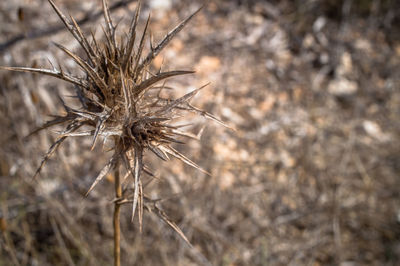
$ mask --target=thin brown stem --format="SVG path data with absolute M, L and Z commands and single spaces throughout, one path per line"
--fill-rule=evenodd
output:
M 115 266 L 119 266 L 121 265 L 120 254 L 120 209 L 121 205 L 119 203 L 118 205 L 118 200 L 114 202 L 114 215 L 113 219 L 114 233 L 114 264 Z M 115 171 L 115 193 L 116 199 L 122 198 L 122 190 L 120 176 L 118 164 L 117 164 L 114 171 Z

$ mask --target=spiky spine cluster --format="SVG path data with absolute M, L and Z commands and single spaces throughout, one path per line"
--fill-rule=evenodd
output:
M 57 116 L 34 132 L 59 124 L 66 125 L 64 130 L 47 152 L 35 174 L 39 174 L 44 164 L 66 138 L 80 136 L 93 136 L 92 150 L 99 136 L 105 138 L 113 137 L 115 142 L 113 156 L 100 172 L 89 189 L 87 194 L 97 185 L 110 170 L 121 163 L 127 170 L 127 176 L 132 176 L 134 185 L 132 219 L 138 205 L 140 225 L 143 207 L 143 192 L 141 178 L 142 172 L 151 173 L 143 164 L 143 152 L 148 149 L 163 160 L 168 160 L 172 156 L 201 171 L 208 174 L 196 164 L 172 147 L 172 143 L 181 143 L 177 137 L 197 138 L 196 136 L 172 126 L 170 122 L 186 111 L 197 113 L 222 124 L 216 117 L 191 105 L 190 101 L 197 92 L 204 87 L 195 90 L 177 99 L 167 99 L 154 92 L 155 88 L 160 91 L 164 87 L 155 85 L 170 77 L 193 73 L 193 71 L 177 71 L 163 72 L 159 71 L 155 74 L 150 74 L 149 67 L 152 61 L 180 30 L 199 12 L 201 8 L 188 17 L 171 31 L 155 46 L 150 42 L 150 50 L 147 55 L 143 55 L 146 34 L 151 16 L 147 20 L 143 33 L 137 39 L 137 27 L 140 8 L 140 2 L 132 20 L 127 38 L 118 43 L 115 35 L 116 29 L 110 16 L 106 0 L 102 0 L 104 17 L 106 26 L 104 31 L 105 41 L 101 43 L 97 42 L 93 34 L 90 43 L 72 16 L 68 19 L 59 9 L 52 0 L 48 0 L 66 27 L 86 53 L 86 59 L 80 57 L 60 44 L 56 45 L 77 63 L 86 75 L 82 77 L 76 77 L 64 72 L 61 66 L 51 69 L 43 69 L 19 67 L 2 67 L 9 70 L 38 73 L 55 77 L 71 83 L 75 86 L 78 98 L 82 106 L 79 110 L 63 105 L 67 114 L 63 116 Z M 159 216 L 180 233 L 179 228 L 169 221 L 163 213 L 157 209 Z M 88 131 L 80 130 L 84 125 L 93 128 Z

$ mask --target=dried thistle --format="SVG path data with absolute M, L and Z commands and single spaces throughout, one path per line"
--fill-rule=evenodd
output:
M 172 147 L 172 143 L 182 143 L 180 137 L 197 138 L 193 134 L 183 131 L 178 127 L 173 125 L 173 121 L 187 112 L 193 112 L 225 125 L 212 115 L 191 105 L 190 101 L 204 86 L 189 93 L 177 99 L 167 99 L 154 92 L 163 90 L 163 85 L 157 86 L 160 82 L 170 77 L 195 73 L 191 71 L 176 71 L 162 72 L 161 68 L 156 74 L 150 74 L 149 68 L 152 61 L 200 10 L 201 8 L 185 19 L 162 39 L 155 47 L 150 39 L 150 50 L 147 55 L 143 55 L 146 36 L 150 18 L 148 18 L 141 36 L 138 36 L 137 27 L 140 8 L 139 2 L 127 36 L 118 43 L 116 36 L 116 27 L 113 23 L 109 11 L 106 0 L 102 1 L 105 24 L 104 34 L 105 42 L 98 42 L 92 33 L 91 41 L 85 37 L 81 29 L 72 17 L 68 18 L 62 13 L 52 0 L 48 0 L 69 31 L 78 42 L 86 54 L 86 58 L 81 57 L 59 44 L 55 45 L 73 59 L 85 73 L 84 77 L 77 77 L 65 72 L 61 66 L 51 69 L 16 67 L 1 67 L 10 70 L 37 73 L 55 77 L 73 84 L 81 105 L 81 109 L 75 109 L 64 104 L 66 115 L 58 116 L 46 123 L 34 132 L 60 124 L 65 125 L 64 129 L 48 150 L 35 174 L 37 176 L 48 159 L 68 137 L 92 136 L 92 150 L 100 138 L 114 138 L 113 156 L 100 172 L 89 189 L 87 194 L 98 184 L 109 171 L 120 165 L 125 166 L 127 174 L 132 177 L 133 183 L 132 212 L 132 219 L 137 208 L 141 227 L 144 194 L 141 179 L 143 173 L 152 174 L 143 164 L 143 155 L 145 150 L 149 150 L 162 160 L 169 160 L 170 156 L 174 157 L 204 173 L 208 173 L 184 155 Z M 186 240 L 181 231 L 166 216 L 162 211 L 156 208 L 156 213 L 180 234 Z M 121 186 L 118 172 L 116 178 L 116 206 L 125 200 L 121 198 Z M 82 130 L 83 126 L 92 130 Z

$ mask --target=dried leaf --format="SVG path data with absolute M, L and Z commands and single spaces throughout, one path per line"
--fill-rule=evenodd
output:
M 168 78 L 174 76 L 189 74 L 196 73 L 193 71 L 169 71 L 171 72 L 167 72 L 161 73 L 148 79 L 147 79 L 139 84 L 135 89 L 135 94 L 138 95 L 144 91 L 145 89 L 149 89 L 155 83 Z
M 81 79 L 79 78 L 74 77 L 67 74 L 66 73 L 55 70 L 43 69 L 36 68 L 22 67 L 8 67 L 0 66 L 0 69 L 15 71 L 26 72 L 36 73 L 55 77 L 57 78 L 71 83 L 82 87 L 87 89 L 89 88 L 87 83 Z
M 134 176 L 134 194 L 132 210 L 132 222 L 134 217 L 138 201 L 139 191 L 139 186 L 140 174 L 143 166 L 142 165 L 142 148 L 136 145 L 135 149 L 134 169 L 133 168 Z
M 114 154 L 107 164 L 105 165 L 98 175 L 85 195 L 86 198 L 88 195 L 94 188 L 104 177 L 115 165 L 117 161 L 119 156 L 118 154 Z
M 135 67 L 133 72 L 134 74 L 134 76 L 138 77 L 141 72 L 142 69 L 138 69 L 139 67 L 139 61 L 141 57 L 144 45 L 144 40 L 147 30 L 150 20 L 150 13 L 146 22 L 146 23 L 145 27 L 143 31 L 139 46 L 138 50 L 135 57 Z
M 122 62 L 122 67 L 125 73 L 130 60 L 133 50 L 136 37 L 136 29 L 139 15 L 141 7 L 141 1 L 139 1 L 136 10 L 134 18 L 132 20 L 128 36 L 128 41 L 125 54 L 123 59 Z
M 189 240 L 187 238 L 182 231 L 175 223 L 171 221 L 164 211 L 160 210 L 157 206 L 154 206 L 154 208 L 156 212 L 157 215 L 173 229 L 191 248 L 193 247 Z
M 59 138 L 52 144 L 47 152 L 41 162 L 40 165 L 36 171 L 33 177 L 34 178 L 39 174 L 44 165 L 47 161 L 58 148 L 61 144 L 67 137 L 65 136 Z
M 206 174 L 210 176 L 211 176 L 211 174 L 203 169 L 195 163 L 182 154 L 180 153 L 170 146 L 165 146 L 161 145 L 160 144 L 159 149 L 167 153 L 182 161 L 188 165 L 193 167 Z
M 103 94 L 105 93 L 107 85 L 105 84 L 104 80 L 100 77 L 96 71 L 81 58 L 73 53 L 63 46 L 59 44 L 55 43 L 55 45 L 73 59 L 90 77 L 93 81 L 101 90 Z
M 58 8 L 52 0 L 48 0 L 48 1 L 51 5 L 68 30 L 69 30 L 74 37 L 79 43 L 85 51 L 88 56 L 90 57 L 91 55 L 91 49 L 87 42 L 87 41 L 84 37 L 83 40 L 79 31 L 81 31 L 75 27 L 71 22 L 69 22 L 67 18 Z
M 174 108 L 184 103 L 185 103 L 196 95 L 200 90 L 209 85 L 209 82 L 201 87 L 192 91 L 193 92 L 188 93 L 181 97 L 175 100 L 168 104 L 164 107 L 157 111 L 156 114 L 160 114 L 169 112 Z
M 183 21 L 165 36 L 163 40 L 151 51 L 150 52 L 143 61 L 138 68 L 137 73 L 140 73 L 144 68 L 148 66 L 151 62 L 162 50 L 184 27 L 203 7 L 203 6 L 196 11 L 191 15 Z

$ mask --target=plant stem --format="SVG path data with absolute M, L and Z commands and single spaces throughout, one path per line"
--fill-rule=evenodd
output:
M 117 200 L 115 201 L 114 206 L 114 215 L 113 219 L 114 233 L 114 266 L 119 266 L 121 265 L 120 254 L 120 209 L 121 205 L 119 204 L 118 199 L 122 197 L 122 191 L 120 177 L 119 169 L 119 165 L 117 164 L 114 171 L 116 172 L 114 173 L 115 179 L 115 195 Z

